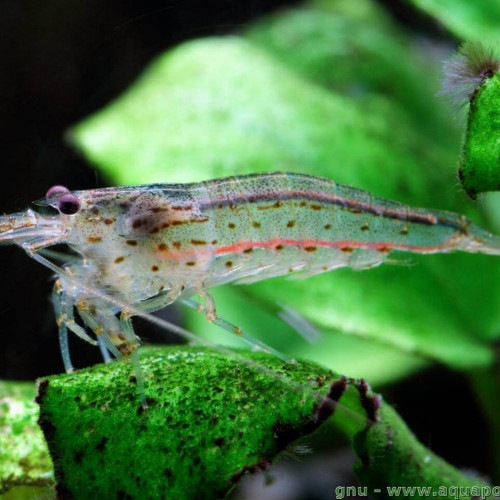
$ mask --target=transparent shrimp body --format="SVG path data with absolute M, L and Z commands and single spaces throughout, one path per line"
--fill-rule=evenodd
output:
M 53 293 L 63 358 L 68 371 L 72 370 L 67 341 L 68 330 L 92 343 L 99 343 L 106 357 L 109 350 L 116 356 L 133 356 L 139 344 L 129 319 L 132 315 L 149 313 L 176 301 L 205 311 L 207 319 L 242 337 L 254 347 L 268 350 L 284 359 L 288 359 L 217 315 L 209 289 L 227 282 L 247 283 L 286 274 L 304 277 L 344 266 L 363 269 L 382 264 L 391 251 L 426 253 L 459 251 L 500 254 L 500 239 L 478 227 L 461 215 L 411 207 L 374 196 L 367 192 L 309 176 L 278 172 L 226 178 L 186 185 L 149 185 L 70 192 L 61 186 L 49 190 L 46 200 L 38 203 L 57 209 L 56 215 L 41 215 L 33 210 L 0 218 L 0 241 L 19 244 L 34 258 L 54 271 L 58 276 Z M 63 242 L 73 248 L 80 257 L 59 268 L 39 253 L 43 248 Z M 75 320 L 75 307 L 82 321 L 95 335 L 91 336 Z M 204 299 L 204 307 L 190 299 L 196 293 Z

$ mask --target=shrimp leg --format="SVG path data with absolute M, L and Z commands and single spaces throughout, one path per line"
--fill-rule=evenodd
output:
M 113 311 L 108 309 L 99 309 L 92 304 L 88 304 L 81 300 L 77 306 L 80 315 L 84 321 L 96 334 L 105 347 L 118 358 L 125 356 L 129 356 L 133 366 L 136 377 L 138 390 L 142 406 L 147 414 L 148 406 L 144 386 L 144 378 L 140 365 L 138 351 L 139 342 L 133 329 L 128 311 L 123 310 L 120 315 L 120 319 L 116 318 Z
M 68 338 L 68 331 L 66 323 L 65 324 L 62 310 L 66 308 L 63 304 L 63 300 L 62 287 L 58 279 L 54 285 L 52 295 L 52 300 L 56 317 L 56 322 L 59 329 L 59 342 L 65 370 L 68 373 L 72 373 L 74 370 L 69 351 Z
M 133 305 L 134 307 L 144 312 L 153 312 L 167 306 L 177 300 L 184 305 L 199 312 L 205 313 L 207 320 L 213 323 L 232 334 L 240 337 L 255 350 L 269 353 L 288 363 L 294 363 L 295 361 L 269 346 L 263 342 L 253 337 L 235 325 L 217 315 L 215 311 L 215 304 L 212 295 L 202 289 L 197 289 L 198 293 L 205 301 L 205 306 L 195 300 L 186 298 L 180 298 L 184 288 L 180 285 L 173 285 L 173 287 L 166 293 L 139 303 Z M 127 312 L 123 310 L 121 320 L 126 319 Z
M 56 316 L 56 322 L 59 327 L 59 341 L 65 369 L 69 373 L 74 371 L 69 352 L 68 337 L 68 329 L 77 335 L 77 336 L 93 345 L 97 345 L 96 341 L 87 335 L 84 329 L 79 325 L 75 321 L 73 310 L 74 305 L 71 299 L 65 291 L 60 281 L 61 280 L 57 280 L 54 286 L 52 295 Z
M 108 363 L 112 361 L 112 359 L 110 355 L 110 351 L 108 350 L 104 341 L 101 336 L 97 338 L 98 342 L 99 348 L 101 352 L 103 359 L 105 363 Z
M 253 351 L 261 351 L 269 353 L 288 363 L 296 363 L 296 361 L 279 352 L 258 339 L 256 339 L 240 328 L 221 317 L 216 314 L 214 309 L 213 312 L 213 320 L 208 319 L 208 315 L 206 313 L 206 305 L 205 307 L 200 303 L 192 299 L 184 299 L 182 298 L 178 300 L 184 305 L 198 312 L 204 312 L 206 315 L 208 320 L 228 332 L 239 337 L 252 347 Z
M 98 338 L 101 338 L 107 349 L 117 358 L 121 358 L 126 352 L 121 351 L 133 350 L 124 348 L 120 349 L 117 344 L 121 347 L 125 342 L 125 336 L 121 331 L 119 321 L 110 310 L 104 309 L 98 309 L 84 300 L 80 300 L 77 304 L 78 313 L 84 322 L 90 329 L 94 331 Z

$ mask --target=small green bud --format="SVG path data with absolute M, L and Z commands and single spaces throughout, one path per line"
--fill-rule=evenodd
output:
M 455 55 L 446 62 L 444 67 L 445 75 L 443 94 L 447 94 L 451 100 L 459 109 L 469 104 L 467 123 L 458 175 L 460 181 L 467 194 L 474 200 L 479 193 L 500 190 L 500 64 L 493 51 L 477 44 L 465 43 Z

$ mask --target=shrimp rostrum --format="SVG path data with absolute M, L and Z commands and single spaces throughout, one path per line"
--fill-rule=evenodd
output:
M 18 244 L 32 257 L 57 274 L 53 295 L 63 361 L 68 372 L 73 369 L 68 349 L 68 331 L 100 347 L 106 359 L 110 352 L 116 357 L 133 356 L 139 344 L 131 323 L 131 317 L 140 313 L 147 314 L 177 301 L 204 311 L 208 320 L 242 337 L 256 348 L 261 348 L 287 359 L 217 315 L 209 288 L 230 282 L 249 283 L 275 276 L 299 273 L 304 277 L 346 266 L 362 270 L 379 265 L 394 251 L 433 253 L 460 251 L 475 253 L 500 254 L 500 238 L 480 228 L 461 215 L 443 211 L 412 208 L 400 203 L 379 198 L 367 192 L 319 178 L 303 175 L 277 172 L 271 173 L 232 177 L 191 184 L 160 184 L 75 191 L 59 186 L 52 187 L 40 204 L 49 206 L 43 214 L 32 210 L 0 217 L 0 241 Z M 55 264 L 43 254 L 44 248 L 61 243 L 69 245 L 79 256 L 61 266 Z M 192 300 L 195 294 L 202 298 L 204 305 Z M 75 308 L 83 325 L 76 323 Z

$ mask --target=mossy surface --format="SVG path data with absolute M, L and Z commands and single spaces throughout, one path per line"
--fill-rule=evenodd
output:
M 422 499 L 437 496 L 451 500 L 456 498 L 469 499 L 487 490 L 488 485 L 477 478 L 460 472 L 419 442 L 393 408 L 384 403 L 379 410 L 379 423 L 367 427 L 356 435 L 353 443 L 358 459 L 353 468 L 362 485 L 369 486 L 371 497 L 383 499 L 394 497 Z M 402 490 L 397 494 L 389 494 L 387 488 L 398 488 L 417 487 L 421 490 L 413 490 L 411 496 Z M 424 488 L 432 488 L 431 493 Z M 473 493 L 467 495 L 466 490 Z
M 58 493 L 64 498 L 212 498 L 223 496 L 245 472 L 255 472 L 267 468 L 281 450 L 298 437 L 313 430 L 321 421 L 315 413 L 322 398 L 316 391 L 326 393 L 331 383 L 339 378 L 328 370 L 309 364 L 290 365 L 265 354 L 252 354 L 252 360 L 273 371 L 263 371 L 230 356 L 203 348 L 176 347 L 151 350 L 141 357 L 149 408 L 148 415 L 142 409 L 131 364 L 118 362 L 82 370 L 74 374 L 54 376 L 41 382 L 38 400 L 41 406 L 40 421 L 54 459 Z M 363 424 L 362 410 L 352 418 Z
M 36 392 L 35 384 L 26 382 L 8 382 L 0 381 L 0 494 L 18 484 L 27 485 L 53 485 L 52 465 L 42 433 L 37 424 L 38 408 L 34 400 Z
M 40 421 L 54 461 L 58 495 L 62 498 L 137 498 L 196 499 L 224 497 L 245 474 L 265 470 L 292 441 L 312 432 L 324 422 L 330 421 L 352 440 L 359 460 L 355 469 L 361 481 L 377 497 L 376 490 L 391 486 L 486 486 L 480 481 L 466 477 L 419 443 L 396 412 L 373 392 L 365 381 L 345 378 L 312 363 L 286 364 L 276 358 L 262 353 L 229 354 L 198 347 L 165 347 L 143 350 L 141 364 L 144 374 L 149 410 L 147 415 L 141 406 L 131 364 L 119 362 L 97 366 L 68 375 L 53 376 L 41 382 L 38 400 L 40 404 Z

